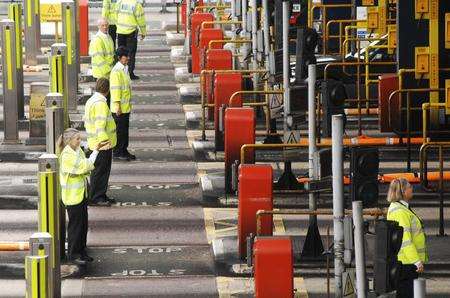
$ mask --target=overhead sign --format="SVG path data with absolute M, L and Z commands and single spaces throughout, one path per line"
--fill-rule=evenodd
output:
M 62 20 L 61 11 L 61 4 L 55 3 L 41 3 L 40 6 L 40 16 L 41 22 L 59 22 Z
M 294 144 L 299 143 L 300 139 L 300 131 L 298 130 L 291 130 L 293 131 L 288 131 L 284 133 L 284 143 L 289 144 Z

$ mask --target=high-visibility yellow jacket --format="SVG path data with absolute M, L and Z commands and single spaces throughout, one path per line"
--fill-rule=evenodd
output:
M 76 205 L 82 202 L 85 196 L 87 189 L 87 178 L 89 174 L 94 168 L 94 164 L 87 159 L 83 151 L 79 148 L 75 151 L 68 144 L 63 150 L 59 157 L 60 167 L 60 182 L 62 194 L 62 200 L 65 205 L 68 206 Z
M 398 260 L 403 264 L 414 264 L 420 261 L 424 263 L 428 261 L 428 255 L 426 245 L 426 238 L 421 221 L 417 215 L 401 202 L 394 202 L 390 204 L 388 211 L 387 219 L 398 222 L 399 226 L 403 227 L 403 235 L 401 248 L 398 254 Z
M 117 22 L 117 1 L 115 0 L 103 0 L 102 9 L 102 17 L 106 19 L 110 25 L 115 25 Z
M 113 41 L 109 34 L 106 34 L 100 31 L 98 31 L 91 41 L 89 47 L 89 56 L 91 56 L 92 69 L 92 73 L 94 78 L 109 78 L 110 73 L 114 63 L 114 46 Z
M 115 147 L 117 142 L 116 129 L 116 125 L 106 101 L 106 98 L 101 94 L 96 92 L 86 103 L 85 108 L 84 123 L 87 135 L 88 147 L 92 151 L 96 148 L 98 144 L 105 141 L 109 141 L 111 145 L 111 149 Z
M 110 82 L 111 104 L 111 112 L 116 114 L 120 105 L 121 113 L 130 113 L 132 108 L 131 99 L 131 81 L 128 72 L 128 67 L 119 62 L 118 61 L 113 68 L 110 75 Z
M 117 4 L 117 34 L 129 34 L 138 29 L 139 29 L 140 33 L 146 35 L 146 23 L 144 14 L 144 10 L 141 3 L 136 0 L 119 0 Z

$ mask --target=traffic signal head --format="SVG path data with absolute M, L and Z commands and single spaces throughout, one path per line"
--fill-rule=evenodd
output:
M 322 82 L 321 87 L 322 109 L 323 113 L 322 120 L 323 120 L 322 127 L 322 137 L 331 137 L 331 123 L 332 115 L 340 114 L 344 114 L 344 130 L 346 120 L 345 116 L 344 111 L 345 100 L 347 99 L 347 93 L 344 85 L 342 82 L 330 79 L 329 79 Z
M 315 50 L 317 46 L 318 42 L 318 36 L 317 32 L 313 29 L 309 28 L 297 28 L 296 61 L 295 72 L 296 80 L 299 84 L 303 80 L 308 76 L 308 64 L 316 64 Z
M 352 147 L 351 150 L 350 173 L 351 183 L 350 189 L 352 201 L 362 201 L 365 208 L 378 206 L 378 196 L 379 192 L 378 187 L 379 157 L 378 148 L 360 147 Z
M 403 235 L 403 228 L 399 226 L 397 222 L 384 220 L 377 220 L 375 226 L 375 247 L 374 270 L 374 289 L 377 294 L 383 294 L 396 290 L 398 283 L 400 271 L 402 264 L 397 259 L 397 255 L 401 247 Z

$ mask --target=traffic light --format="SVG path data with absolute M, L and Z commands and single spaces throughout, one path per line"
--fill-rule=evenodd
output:
M 323 81 L 321 85 L 322 105 L 323 116 L 322 117 L 323 121 L 322 126 L 322 137 L 331 137 L 331 123 L 332 115 L 340 114 L 344 115 L 344 130 L 346 120 L 344 112 L 344 105 L 347 98 L 347 93 L 344 85 L 342 82 L 330 79 Z
M 375 244 L 374 275 L 374 290 L 378 295 L 391 292 L 397 289 L 400 271 L 402 264 L 397 260 L 397 256 L 402 244 L 403 228 L 399 226 L 397 222 L 385 220 L 377 220 L 375 224 L 375 231 L 376 235 Z
M 308 75 L 308 65 L 316 63 L 315 51 L 318 43 L 318 36 L 317 32 L 313 29 L 309 28 L 298 28 L 297 33 L 296 59 L 295 72 L 296 82 L 300 83 L 305 80 Z
M 374 207 L 378 205 L 378 183 L 379 161 L 379 154 L 377 148 L 363 147 L 351 147 L 350 174 L 351 181 L 350 190 L 352 201 L 363 201 L 363 208 Z

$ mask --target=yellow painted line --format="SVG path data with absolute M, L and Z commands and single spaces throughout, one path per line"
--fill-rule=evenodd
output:
M 307 290 L 304 281 L 305 280 L 301 277 L 294 277 L 294 289 L 296 289 L 296 291 L 294 297 L 297 298 L 308 298 L 308 295 Z
M 66 6 L 66 10 L 65 8 L 66 14 L 65 13 L 66 19 L 66 36 L 67 54 L 67 64 L 70 65 L 72 64 L 72 42 L 71 19 L 71 11 L 70 6 Z
M 211 243 L 211 242 L 215 237 L 214 238 L 215 232 L 215 228 L 214 221 L 212 213 L 213 212 L 211 208 L 205 208 L 203 209 L 204 213 L 205 227 L 207 239 L 209 244 Z
M 274 215 L 273 218 L 274 230 L 274 234 L 277 235 L 285 235 L 286 233 L 285 227 L 282 216 L 280 215 Z
M 6 46 L 5 61 L 7 61 L 7 89 L 12 90 L 13 88 L 13 79 L 12 72 L 11 57 L 12 53 L 11 52 L 11 30 L 6 28 L 5 33 L 5 40 Z

